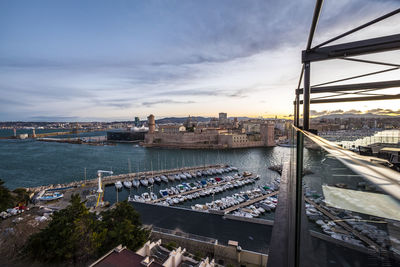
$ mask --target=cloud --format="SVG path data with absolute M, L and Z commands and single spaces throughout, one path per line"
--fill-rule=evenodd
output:
M 178 101 L 165 99 L 163 100 L 158 100 L 152 101 L 142 102 L 142 106 L 148 107 L 152 107 L 156 105 L 163 104 L 193 104 L 197 102 L 191 101 Z
M 344 112 L 342 113 L 344 114 L 362 114 L 363 112 L 359 110 L 352 109 Z
M 340 110 L 335 110 L 331 111 L 327 110 L 322 111 L 310 110 L 310 115 L 313 116 L 321 116 L 333 114 L 343 114 L 344 112 L 345 111 L 338 109 Z
M 42 121 L 65 122 L 71 122 L 76 121 L 80 119 L 79 117 L 59 116 L 32 116 L 28 119 L 36 121 Z
M 384 115 L 396 115 L 394 116 L 400 115 L 400 109 L 396 111 L 391 109 L 387 109 L 377 108 L 376 109 L 372 109 L 364 111 L 357 110 L 353 109 L 346 111 L 340 110 L 325 110 L 321 111 L 311 110 L 310 112 L 311 116 L 322 116 L 334 114 L 365 114 Z
M 391 109 L 385 109 L 378 108 L 374 109 L 368 110 L 364 113 L 367 113 L 379 115 L 400 115 L 400 109 L 396 111 Z
M 292 88 L 296 86 L 300 64 L 300 52 L 305 46 L 314 7 L 313 1 L 206 1 L 201 2 L 187 1 L 177 4 L 147 1 L 137 5 L 132 1 L 122 8 L 104 3 L 90 7 L 90 14 L 81 14 L 75 10 L 86 10 L 81 2 L 78 8 L 72 8 L 73 3 L 53 4 L 52 13 L 43 12 L 39 3 L 33 12 L 29 1 L 19 4 L 18 8 L 13 8 L 11 4 L 0 10 L 2 41 L 0 45 L 0 108 L 8 111 L 1 114 L 2 118 L 28 118 L 32 113 L 42 117 L 51 114 L 61 114 L 67 117 L 84 117 L 89 114 L 111 118 L 129 116 L 134 113 L 144 117 L 147 108 L 157 106 L 157 116 L 183 115 L 187 113 L 189 103 L 192 114 L 207 115 L 223 110 L 236 115 L 262 114 L 266 107 L 272 113 L 286 114 L 292 111 Z M 316 35 L 316 42 L 323 41 L 349 28 L 387 11 L 399 5 L 394 1 L 344 0 L 340 1 L 326 1 Z M 335 111 L 314 111 L 314 114 L 329 114 Z M 398 28 L 396 21 L 387 28 Z M 65 17 L 75 19 L 66 23 Z
M 170 91 L 160 92 L 156 94 L 158 95 L 177 96 L 218 96 L 222 95 L 222 93 L 215 89 L 213 90 L 209 89 L 205 89 L 199 88 L 201 89 L 190 89 L 180 90 Z

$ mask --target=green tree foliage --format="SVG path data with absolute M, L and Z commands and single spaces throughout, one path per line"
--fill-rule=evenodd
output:
M 29 199 L 29 194 L 25 188 L 17 188 L 12 191 L 12 192 L 14 196 L 14 201 L 15 199 L 16 204 L 21 203 L 25 204 L 24 205 L 29 202 L 30 198 Z
M 134 251 L 141 247 L 149 238 L 149 231 L 142 229 L 142 225 L 140 221 L 139 215 L 134 209 L 127 201 L 123 201 L 118 203 L 115 209 L 108 210 L 102 213 L 103 221 L 103 225 L 101 226 L 105 229 L 108 229 L 107 234 L 103 248 L 102 253 L 104 253 L 117 245 L 122 244 L 126 246 L 130 249 Z
M 40 232 L 31 236 L 26 247 L 26 252 L 30 258 L 43 263 L 69 263 L 75 265 L 84 265 L 91 259 L 96 258 L 120 244 L 125 245 L 131 249 L 135 250 L 140 247 L 147 241 L 149 233 L 142 228 L 138 213 L 126 201 L 118 204 L 115 209 L 101 213 L 102 220 L 98 219 L 95 214 L 90 213 L 78 195 L 71 196 L 71 203 L 68 207 L 53 214 L 52 220 L 47 227 Z
M 13 207 L 14 203 L 14 199 L 9 190 L 4 185 L 4 180 L 3 182 L 0 178 L 0 212 L 5 210 L 8 208 Z

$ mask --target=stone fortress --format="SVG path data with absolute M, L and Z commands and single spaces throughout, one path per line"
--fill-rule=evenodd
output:
M 156 125 L 154 115 L 148 116 L 148 123 L 149 130 L 142 145 L 146 147 L 184 148 L 191 149 L 214 149 L 237 148 L 260 147 L 275 146 L 274 135 L 274 130 L 275 126 L 273 122 L 262 119 L 252 119 L 244 121 L 238 121 L 237 117 L 232 120 L 227 117 L 227 113 L 219 113 L 219 118 L 212 118 L 208 123 L 200 123 L 192 120 L 190 115 L 184 124 L 174 124 Z

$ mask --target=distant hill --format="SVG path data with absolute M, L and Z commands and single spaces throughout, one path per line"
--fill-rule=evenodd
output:
M 160 124 L 175 123 L 184 123 L 187 119 L 189 117 L 165 117 L 167 118 L 158 119 L 156 120 L 156 124 Z M 211 117 L 207 117 L 195 116 L 196 117 L 191 117 L 192 121 L 202 122 L 206 122 L 210 121 Z
M 339 114 L 334 114 L 324 115 L 316 117 L 314 118 L 323 119 L 321 118 L 328 119 L 332 119 L 339 118 L 343 119 L 350 118 L 399 118 L 400 116 L 381 115 L 379 114 L 367 113 L 363 114 L 351 113 L 342 114 L 338 113 Z
M 245 117 L 237 117 L 238 119 L 238 121 L 245 120 L 253 119 L 255 118 Z M 235 118 L 233 117 L 229 117 L 229 119 L 233 120 Z
M 165 117 L 167 118 L 158 119 L 156 120 L 156 124 L 178 123 L 184 123 L 187 119 L 189 117 Z M 190 118 L 193 120 L 191 121 L 204 122 L 208 122 L 213 118 L 211 117 L 194 116 Z M 238 117 L 238 120 L 245 120 L 250 119 L 249 117 Z M 233 120 L 234 117 L 229 117 L 229 119 Z
M 167 118 L 158 119 L 156 120 L 156 124 L 178 123 L 184 123 L 187 119 L 189 117 L 165 117 Z M 193 116 L 192 118 L 191 116 L 192 121 L 203 122 L 208 122 L 210 121 L 212 117 Z M 251 118 L 247 117 L 237 117 L 239 121 L 242 120 L 247 120 Z M 229 117 L 229 119 L 233 120 L 234 117 Z M 144 120 L 143 122 L 145 122 Z

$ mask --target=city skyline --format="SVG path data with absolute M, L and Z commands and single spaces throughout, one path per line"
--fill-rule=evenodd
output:
M 296 87 L 301 66 L 299 50 L 304 49 L 314 3 L 310 1 L 291 1 L 215 2 L 211 1 L 159 2 L 155 1 L 137 2 L 64 2 L 42 1 L 33 3 L 28 1 L 16 2 L 5 2 L 0 3 L 0 33 L 3 37 L 0 46 L 0 94 L 0 120 L 52 121 L 125 120 L 137 116 L 143 118 L 152 113 L 161 117 L 197 115 L 202 116 L 213 116 L 221 111 L 226 111 L 230 116 L 265 117 L 283 117 L 293 114 L 293 92 Z M 321 21 L 316 33 L 316 43 L 320 42 L 386 13 L 399 5 L 396 1 L 332 1 L 325 4 Z M 312 81 L 318 83 L 382 69 L 374 66 L 366 66 L 358 63 L 333 61 L 328 72 L 326 68 L 313 72 Z M 365 112 L 374 110 L 378 113 L 399 114 L 399 100 L 381 102 L 312 106 L 316 114 L 336 110 Z M 398 17 L 394 17 L 350 38 L 368 38 L 394 33 L 400 21 Z M 380 79 L 395 80 L 396 72 L 379 75 Z M 393 52 L 379 54 L 380 61 L 393 57 Z M 373 77 L 364 81 L 375 81 Z

